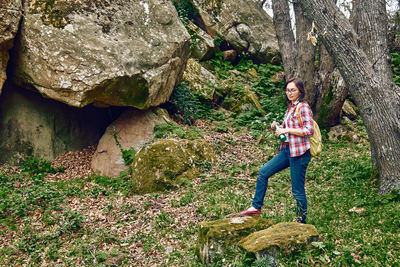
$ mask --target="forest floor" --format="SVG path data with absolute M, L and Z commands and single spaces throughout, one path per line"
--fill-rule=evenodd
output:
M 202 265 L 196 255 L 197 235 L 197 226 L 199 222 L 219 219 L 236 213 L 250 206 L 254 191 L 258 169 L 276 153 L 278 143 L 275 137 L 255 139 L 245 128 L 237 132 L 229 126 L 221 131 L 213 121 L 199 120 L 194 125 L 216 153 L 216 159 L 212 164 L 203 166 L 202 175 L 191 181 L 183 181 L 178 188 L 164 192 L 136 195 L 130 193 L 129 177 L 108 178 L 94 174 L 90 169 L 90 163 L 95 147 L 90 147 L 79 151 L 62 154 L 52 162 L 52 168 L 64 167 L 64 171 L 38 170 L 39 165 L 10 166 L 2 166 L 0 173 L 0 265 L 83 266 L 197 266 Z M 320 234 L 321 242 L 305 250 L 290 252 L 279 257 L 280 266 L 349 265 L 398 266 L 400 262 L 400 198 L 397 194 L 379 195 L 376 184 L 371 175 L 369 142 L 361 136 L 357 142 L 346 141 L 326 142 L 322 155 L 311 160 L 307 174 L 306 188 L 309 205 L 308 223 L 315 225 Z M 295 216 L 295 201 L 291 193 L 289 171 L 285 170 L 271 178 L 262 215 L 277 222 L 292 221 Z M 256 266 L 255 257 L 234 246 L 227 257 L 216 262 L 214 266 Z M 359 214 L 353 210 L 363 210 Z

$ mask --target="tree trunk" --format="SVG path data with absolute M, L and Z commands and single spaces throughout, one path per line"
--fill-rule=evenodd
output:
M 296 70 L 296 63 L 297 51 L 295 43 L 295 40 L 291 24 L 288 1 L 286 0 L 272 0 L 272 7 L 274 15 L 273 17 L 273 21 L 277 37 L 285 73 L 286 80 L 295 76 Z
M 325 128 L 333 126 L 339 123 L 340 116 L 343 104 L 348 95 L 348 90 L 344 82 L 331 57 L 323 44 L 319 42 L 318 70 L 316 73 L 314 82 L 316 90 L 315 119 L 318 123 L 320 127 Z M 335 4 L 336 0 L 334 0 Z
M 314 45 L 307 38 L 307 34 L 311 29 L 311 24 L 304 16 L 298 4 L 294 3 L 294 7 L 296 27 L 296 33 L 297 55 L 297 67 L 296 76 L 302 79 L 304 85 L 305 93 L 305 99 L 308 104 L 314 109 L 316 100 L 316 93 L 314 84 L 315 64 L 315 54 L 316 50 Z
M 372 0 L 361 0 L 355 2 L 353 14 L 354 16 L 353 26 L 358 36 L 358 45 L 367 55 L 373 65 L 372 66 L 382 84 L 392 80 L 392 76 L 391 61 L 388 47 L 387 32 L 387 27 L 388 23 L 386 13 L 386 5 L 385 1 L 379 0 L 378 1 Z M 371 142 L 371 158 L 373 167 L 375 167 L 378 160 L 375 146 Z M 390 84 L 386 84 L 385 87 L 390 86 Z
M 371 144 L 376 148 L 378 170 L 380 177 L 380 192 L 384 193 L 394 190 L 400 191 L 400 88 L 394 84 L 393 78 L 385 80 L 382 84 L 382 78 L 376 76 L 380 75 L 376 71 L 376 63 L 371 61 L 364 51 L 358 47 L 357 43 L 358 37 L 349 22 L 331 0 L 298 0 L 305 15 L 310 21 L 314 21 L 321 33 L 326 30 L 326 34 L 323 34 L 321 39 L 339 70 L 349 89 L 359 109 L 369 136 Z M 370 12 L 379 12 L 380 0 L 370 4 Z M 372 39 L 376 40 L 374 36 Z

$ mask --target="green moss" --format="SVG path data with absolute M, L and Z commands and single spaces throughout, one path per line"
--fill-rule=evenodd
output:
M 307 224 L 302 224 L 294 222 L 281 222 L 267 229 L 251 234 L 245 238 L 241 240 L 238 244 L 247 251 L 254 253 L 264 251 L 275 250 L 276 248 L 285 249 L 297 246 L 305 245 L 314 240 L 318 239 L 318 233 L 316 229 L 313 225 Z
M 330 107 L 329 105 L 333 99 L 334 95 L 333 94 L 333 87 L 331 86 L 330 85 L 328 93 L 326 95 L 322 100 L 322 105 L 321 103 L 320 109 L 318 113 L 318 124 L 320 127 L 321 128 L 329 128 L 328 119 L 330 112 Z
M 213 152 L 207 143 L 203 140 L 197 140 L 193 141 L 185 140 L 170 140 L 160 140 L 139 151 L 135 157 L 132 166 L 132 175 L 133 191 L 136 193 L 145 193 L 149 192 L 162 191 L 169 188 L 174 187 L 180 184 L 181 179 L 187 179 L 191 180 L 199 175 L 199 170 L 195 164 L 200 161 L 213 161 Z
M 245 236 L 253 232 L 270 227 L 273 223 L 273 221 L 258 217 L 235 217 L 233 218 L 225 218 L 218 220 L 206 222 L 203 222 L 198 225 L 199 231 L 199 239 L 200 243 L 203 243 L 209 239 L 220 239 L 229 244 L 239 241 L 241 237 Z
M 56 1 L 54 0 L 34 0 L 33 3 L 32 7 L 30 11 L 35 14 L 42 14 L 41 17 L 42 22 L 46 25 L 52 25 L 55 27 L 59 28 L 63 28 L 70 22 L 67 16 L 67 13 L 56 5 Z

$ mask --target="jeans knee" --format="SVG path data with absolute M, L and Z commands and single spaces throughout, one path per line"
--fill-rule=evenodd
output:
M 264 181 L 268 180 L 267 174 L 266 170 L 265 170 L 262 168 L 261 168 L 258 173 L 258 175 L 257 179 L 260 179 Z

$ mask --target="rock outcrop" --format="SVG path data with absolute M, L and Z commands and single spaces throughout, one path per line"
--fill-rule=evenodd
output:
M 345 100 L 343 104 L 342 111 L 344 114 L 344 115 L 353 120 L 354 119 L 356 119 L 357 115 L 357 111 L 356 113 L 357 108 L 351 101 L 347 100 Z
M 192 179 L 198 176 L 199 172 L 196 164 L 206 161 L 213 161 L 214 155 L 212 149 L 206 141 L 202 140 L 192 140 L 194 141 L 185 140 L 161 139 L 142 148 L 136 155 L 132 164 L 132 175 L 133 191 L 136 193 L 144 193 L 164 190 L 175 186 L 180 183 L 182 178 Z
M 359 141 L 360 136 L 356 133 L 357 131 L 353 129 L 352 130 L 350 126 L 351 124 L 351 120 L 346 117 L 344 117 L 344 121 L 348 120 L 348 125 L 346 126 L 341 124 L 331 127 L 329 132 L 328 133 L 328 139 L 331 141 L 343 140 L 348 141 Z
M 1 95 L 3 85 L 6 79 L 6 69 L 9 58 L 9 51 L 13 46 L 14 38 L 17 32 L 22 13 L 22 4 L 21 0 L 11 0 L 7 1 L 0 1 L 0 57 L 0 93 Z
M 24 16 L 21 28 L 21 36 L 17 44 L 16 52 L 15 79 L 18 84 L 33 87 L 45 96 L 76 107 L 83 107 L 91 103 L 100 105 L 129 106 L 144 109 L 162 104 L 167 101 L 175 85 L 180 81 L 190 50 L 190 36 L 178 18 L 175 8 L 169 0 L 146 0 L 140 1 L 118 0 L 49 1 L 39 0 L 25 0 L 24 5 Z
M 231 86 L 226 86 L 228 89 L 226 93 L 226 97 L 224 100 L 223 107 L 238 114 L 244 111 L 255 108 L 259 110 L 259 111 L 263 113 L 265 112 L 256 93 L 252 89 L 251 87 L 246 84 L 246 82 L 252 79 L 258 75 L 256 69 L 249 69 L 246 73 L 242 73 L 235 70 L 230 71 L 232 75 L 228 81 L 232 81 L 241 80 L 245 84 L 243 88 L 237 88 L 233 82 Z
M 162 123 L 169 119 L 167 112 L 165 110 L 165 116 L 159 115 L 151 110 L 144 111 L 140 110 L 127 110 L 116 120 L 108 126 L 104 134 L 100 140 L 92 160 L 91 166 L 93 171 L 98 171 L 100 175 L 112 177 L 116 177 L 120 175 L 120 172 L 128 171 L 129 167 L 123 159 L 122 150 L 128 150 L 133 148 L 137 151 L 147 142 L 151 140 L 154 136 L 154 126 L 159 123 Z
M 198 226 L 198 241 L 197 252 L 199 257 L 204 264 L 211 264 L 216 257 L 223 256 L 228 248 L 236 243 L 241 239 L 254 232 L 269 228 L 273 223 L 272 221 L 262 218 L 245 216 L 246 217 L 240 217 L 226 218 L 218 220 L 200 223 Z
M 210 36 L 216 35 L 224 39 L 232 45 L 239 53 L 246 52 L 255 60 L 261 63 L 271 62 L 272 58 L 277 56 L 279 48 L 272 20 L 272 18 L 253 1 L 239 0 L 227 0 L 223 1 L 217 0 L 190 0 L 200 15 Z
M 218 47 L 216 47 L 214 43 L 214 39 L 199 27 L 193 23 L 189 23 L 188 27 L 191 31 L 190 33 L 192 37 L 192 42 L 193 42 L 190 56 L 193 58 L 200 60 L 206 60 L 210 58 L 214 55 L 214 53 L 218 51 Z
M 253 233 L 239 241 L 238 245 L 247 251 L 253 253 L 255 253 L 257 258 L 261 258 L 267 255 L 275 255 L 281 251 L 289 250 L 294 248 L 298 248 L 304 246 L 313 241 L 318 240 L 318 233 L 314 225 L 307 224 L 303 224 L 295 222 L 281 222 L 267 229 Z
M 97 143 L 109 123 L 110 123 L 119 115 L 121 108 L 114 108 L 102 109 L 91 106 L 80 108 L 71 107 L 62 103 L 49 99 L 43 98 L 39 93 L 12 86 L 7 81 L 4 86 L 4 90 L 0 100 L 0 163 L 9 163 L 18 164 L 28 156 L 50 160 L 54 159 L 59 154 L 65 152 L 78 150 Z
M 218 81 L 218 80 L 213 74 L 203 67 L 193 59 L 189 59 L 185 70 L 183 76 L 183 80 L 189 83 L 191 90 L 194 90 L 196 94 L 200 94 L 209 100 L 213 100 L 214 96 L 215 88 L 221 86 Z

